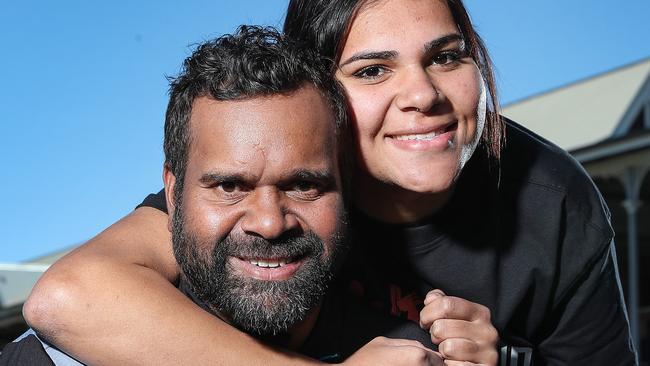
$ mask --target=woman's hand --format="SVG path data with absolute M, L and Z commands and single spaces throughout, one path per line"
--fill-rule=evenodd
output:
M 386 365 L 397 366 L 401 365 L 410 366 L 444 366 L 444 362 L 440 354 L 427 348 L 417 341 L 400 339 L 392 339 L 384 337 L 376 337 L 357 351 L 343 362 L 342 365 L 350 366 L 381 365 Z
M 438 344 L 440 352 L 445 360 L 445 365 L 465 365 L 469 362 L 476 365 L 496 365 L 498 360 L 497 344 L 499 339 L 497 331 L 492 324 L 490 318 L 490 310 L 485 306 L 457 297 L 447 296 L 440 290 L 432 290 L 427 295 L 424 301 L 424 307 L 420 314 L 420 326 L 424 329 L 428 329 L 433 343 Z

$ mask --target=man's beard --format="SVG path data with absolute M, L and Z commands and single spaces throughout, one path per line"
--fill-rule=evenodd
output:
M 181 205 L 177 205 L 173 219 L 172 236 L 174 254 L 189 285 L 196 296 L 218 315 L 225 316 L 232 324 L 246 332 L 259 335 L 273 335 L 285 332 L 292 326 L 305 319 L 308 312 L 316 306 L 325 293 L 334 271 L 334 263 L 339 263 L 340 248 L 344 246 L 344 237 L 342 229 L 333 236 L 329 254 L 324 258 L 325 244 L 311 231 L 301 236 L 293 236 L 270 240 L 255 236 L 235 237 L 229 235 L 219 242 L 202 242 L 184 227 L 184 214 Z M 228 257 L 245 258 L 295 258 L 303 260 L 302 266 L 287 280 L 260 280 L 235 274 L 228 263 Z M 199 248 L 212 248 L 211 252 Z

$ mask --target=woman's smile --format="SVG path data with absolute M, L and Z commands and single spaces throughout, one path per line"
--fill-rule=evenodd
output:
M 337 77 L 345 87 L 352 113 L 357 142 L 359 174 L 366 176 L 359 194 L 375 195 L 381 192 L 390 200 L 398 201 L 403 193 L 447 196 L 464 165 L 472 154 L 478 143 L 485 117 L 482 76 L 466 49 L 465 41 L 459 31 L 446 2 L 426 0 L 384 0 L 361 6 L 352 24 L 342 50 Z M 360 197 L 358 204 L 367 199 Z
M 440 126 L 421 127 L 413 129 L 409 129 L 388 133 L 385 138 L 396 147 L 401 149 L 417 151 L 437 151 L 441 152 L 453 148 L 454 144 L 454 139 L 458 124 L 455 120 L 451 122 Z

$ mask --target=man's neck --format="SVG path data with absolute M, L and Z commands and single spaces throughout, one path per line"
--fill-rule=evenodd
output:
M 309 311 L 304 320 L 297 324 L 292 327 L 289 331 L 289 343 L 285 346 L 292 350 L 297 350 L 302 346 L 313 329 L 317 321 L 321 306 L 322 301 L 320 303 Z
M 266 335 L 254 336 L 264 342 L 272 345 L 295 351 L 299 350 L 305 342 L 313 329 L 318 319 L 321 305 L 319 304 L 310 310 L 303 321 L 296 324 L 285 333 L 270 335 Z M 228 318 L 222 314 L 215 314 L 216 316 L 232 325 Z

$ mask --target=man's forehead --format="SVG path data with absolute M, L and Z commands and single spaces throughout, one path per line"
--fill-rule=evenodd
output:
M 318 137 L 320 136 L 328 138 L 333 137 L 335 133 L 334 115 L 326 99 L 313 86 L 305 86 L 289 93 L 255 96 L 249 98 L 230 100 L 217 100 L 205 96 L 194 99 L 190 121 L 190 129 L 205 128 L 218 129 L 224 132 L 234 133 L 233 138 L 244 138 L 248 136 L 269 136 L 263 132 L 275 131 L 279 133 L 271 136 L 277 137 L 310 131 Z
M 299 169 L 320 171 L 325 170 L 336 171 L 336 143 L 333 119 L 333 114 L 324 98 L 313 88 L 302 88 L 292 93 L 257 97 L 241 100 L 219 101 L 205 97 L 199 98 L 194 102 L 190 128 L 192 137 L 190 147 L 190 161 L 194 157 L 200 160 L 199 165 L 247 171 L 253 174 L 261 174 L 268 168 L 291 170 Z

